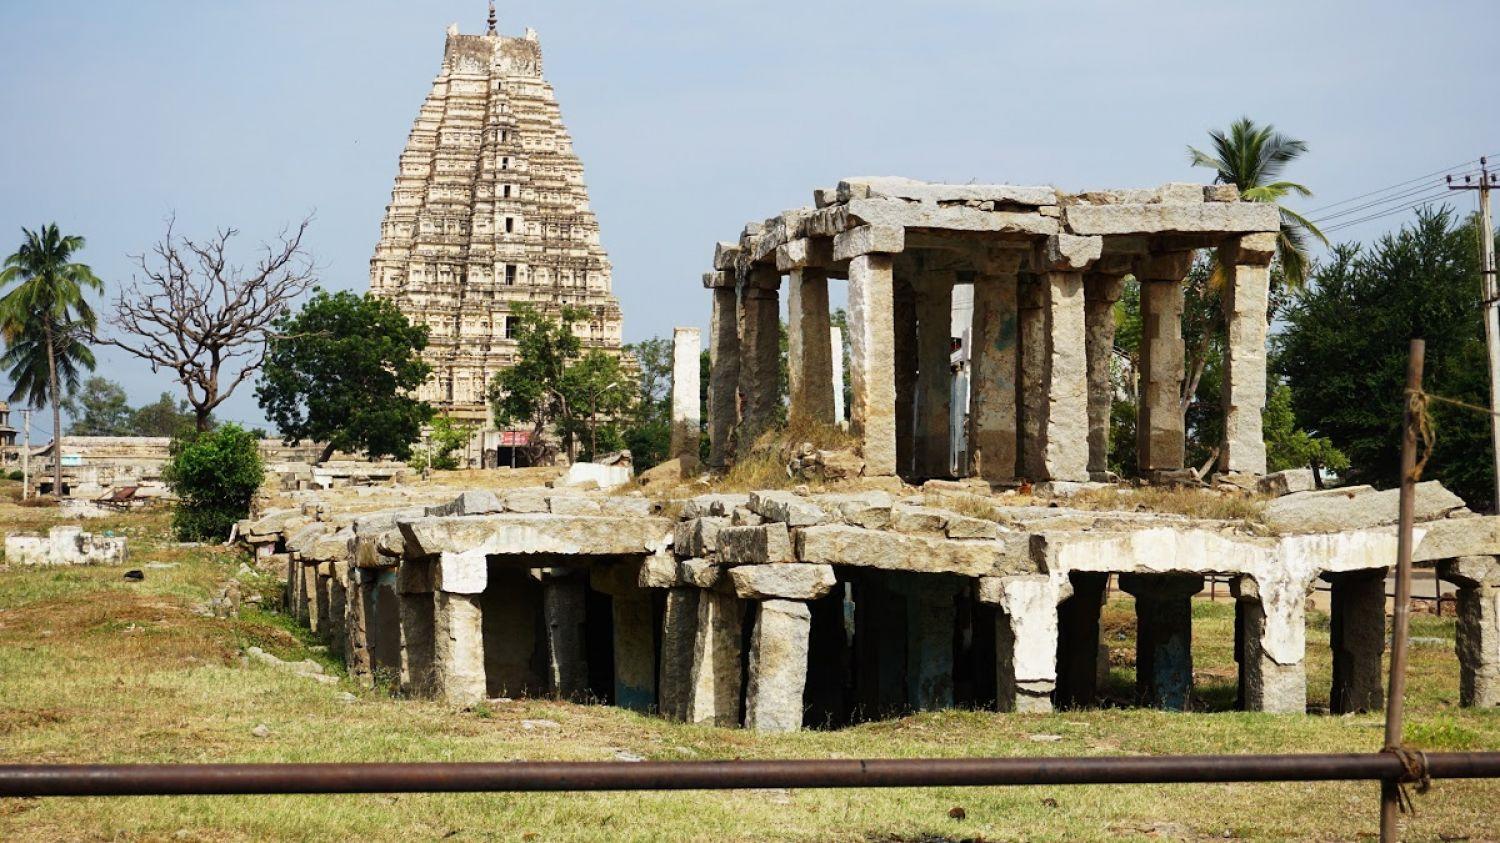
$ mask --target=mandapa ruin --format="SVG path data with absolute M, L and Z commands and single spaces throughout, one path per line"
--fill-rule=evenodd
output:
M 423 356 L 434 370 L 418 397 L 455 416 L 488 423 L 487 390 L 490 379 L 515 360 L 513 304 L 526 302 L 555 317 L 565 304 L 588 309 L 589 319 L 575 327 L 586 348 L 620 349 L 622 312 L 611 290 L 611 268 L 589 200 L 582 167 L 560 113 L 552 86 L 543 78 L 541 46 L 533 29 L 518 38 L 499 35 L 492 12 L 488 31 L 482 35 L 461 35 L 455 25 L 448 28 L 441 69 L 414 123 L 399 168 L 371 265 L 370 292 L 393 301 L 412 322 L 430 328 L 430 343 Z

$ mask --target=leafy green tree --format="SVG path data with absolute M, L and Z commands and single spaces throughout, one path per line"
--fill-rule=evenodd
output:
M 13 385 L 10 401 L 25 400 L 34 406 L 51 405 L 54 436 L 60 439 L 63 390 L 76 391 L 80 370 L 95 368 L 95 357 L 85 341 L 97 327 L 97 319 L 85 296 L 87 291 L 101 292 L 103 285 L 88 266 L 73 259 L 85 246 L 84 237 L 61 234 L 54 222 L 34 231 L 23 229 L 23 244 L 0 265 L 0 292 L 9 288 L 0 299 L 0 336 L 5 342 L 5 351 L 0 360 Z M 53 495 L 60 496 L 62 492 L 60 452 L 54 460 Z
M 429 467 L 439 470 L 453 470 L 461 467 L 454 453 L 467 445 L 473 436 L 476 425 L 458 421 L 445 414 L 433 418 L 424 444 L 414 449 L 408 460 L 408 464 L 415 469 L 421 470 Z
M 117 383 L 102 377 L 95 376 L 86 379 L 79 390 L 64 400 L 63 408 L 73 420 L 68 429 L 68 436 L 125 436 L 134 435 L 133 412 L 124 389 Z
M 1311 467 L 1321 487 L 1325 469 L 1340 473 L 1349 467 L 1348 458 L 1332 444 L 1328 438 L 1314 435 L 1299 427 L 1293 409 L 1291 388 L 1284 383 L 1273 383 L 1269 391 L 1263 417 L 1263 433 L 1267 449 L 1268 470 L 1273 471 Z
M 1288 195 L 1311 197 L 1311 191 L 1302 184 L 1281 179 L 1287 165 L 1306 153 L 1308 148 L 1305 142 L 1277 132 L 1272 124 L 1259 125 L 1247 116 L 1232 123 L 1227 131 L 1211 130 L 1212 154 L 1189 146 L 1188 151 L 1193 165 L 1217 170 L 1216 182 L 1236 185 L 1245 201 L 1276 203 L 1282 219 L 1277 255 L 1286 282 L 1293 287 L 1299 287 L 1305 282 L 1309 265 L 1307 246 L 1310 237 L 1327 245 L 1327 239 L 1311 221 L 1280 204 Z
M 196 415 L 186 400 L 174 402 L 170 393 L 163 392 L 155 402 L 143 405 L 133 412 L 131 424 L 134 434 L 139 436 L 170 437 L 182 436 L 190 430 L 196 429 Z M 211 413 L 208 420 L 210 430 L 216 423 Z
M 1481 310 L 1477 305 L 1477 226 L 1473 219 L 1460 223 L 1447 208 L 1419 210 L 1415 221 L 1369 246 L 1339 245 L 1282 314 L 1285 328 L 1274 337 L 1276 366 L 1290 387 L 1293 412 L 1300 423 L 1324 436 L 1349 458 L 1348 479 L 1388 487 L 1398 485 L 1402 403 L 1409 338 L 1426 339 L 1426 390 L 1482 406 L 1488 402 Z M 1475 507 L 1491 505 L 1493 494 L 1488 421 L 1472 411 L 1436 403 L 1429 406 L 1437 442 L 1423 477 L 1441 480 Z
M 572 450 L 575 443 L 583 446 L 585 459 L 594 460 L 598 455 L 621 449 L 625 442 L 620 422 L 625 420 L 637 399 L 635 382 L 622 365 L 619 357 L 594 348 L 566 368 L 561 391 L 568 397 L 568 405 L 576 409 L 571 417 L 561 420 L 557 427 L 565 448 Z
M 543 464 L 557 448 L 548 438 L 550 428 L 562 428 L 572 423 L 579 411 L 563 388 L 566 369 L 581 354 L 582 344 L 572 327 L 588 318 L 588 310 L 565 304 L 555 320 L 530 304 L 522 302 L 512 305 L 510 318 L 514 320 L 517 354 L 514 364 L 496 375 L 490 384 L 489 399 L 496 424 L 500 429 L 525 424 L 532 429 L 526 450 L 529 462 L 534 465 Z
M 342 291 L 332 294 L 318 290 L 296 314 L 285 313 L 276 321 L 256 392 L 259 404 L 290 446 L 306 440 L 327 442 L 319 460 L 324 462 L 337 450 L 406 459 L 433 411 L 429 405 L 410 396 L 431 371 L 420 357 L 429 340 L 426 326 L 413 326 L 391 301 Z
M 624 349 L 635 358 L 639 374 L 636 400 L 628 415 L 629 421 L 621 432 L 624 446 L 630 450 L 637 471 L 648 469 L 667 459 L 670 446 L 671 393 L 673 360 L 673 344 L 670 338 L 658 337 L 627 345 Z
M 249 432 L 232 422 L 205 432 L 192 431 L 173 442 L 163 477 L 178 499 L 173 518 L 173 529 L 181 540 L 224 540 L 235 522 L 248 516 L 251 502 L 263 479 L 263 467 L 258 440 Z

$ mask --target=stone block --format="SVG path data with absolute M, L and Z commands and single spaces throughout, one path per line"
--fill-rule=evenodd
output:
M 434 572 L 433 585 L 436 590 L 457 594 L 481 594 L 488 585 L 488 563 L 484 553 L 464 552 L 459 553 L 445 552 L 438 555 L 438 560 L 432 567 Z
M 960 541 L 900 534 L 840 525 L 823 525 L 800 529 L 796 536 L 797 559 L 807 563 L 849 565 L 882 569 L 981 576 L 1002 573 L 1030 561 L 1002 558 L 1000 544 L 989 541 Z
M 546 490 L 540 489 L 523 489 L 507 493 L 504 500 L 504 507 L 507 512 L 518 513 L 546 513 L 550 511 Z
M 916 228 L 971 232 L 1051 235 L 1059 233 L 1058 220 L 1035 212 L 1005 211 L 987 211 L 960 205 L 941 206 L 890 199 L 859 199 L 850 201 L 847 206 L 847 217 L 852 225 L 881 226 L 899 230 Z M 835 241 L 835 259 L 841 259 L 838 245 Z
M 804 603 L 782 600 L 767 600 L 761 604 L 752 635 L 746 703 L 745 727 L 760 732 L 792 732 L 800 729 L 803 717 L 811 617 L 808 607 Z
M 1103 240 L 1099 237 L 1087 237 L 1068 234 L 1058 234 L 1047 238 L 1043 250 L 1042 259 L 1049 270 L 1081 270 L 1087 268 L 1102 256 Z
M 1188 183 L 1170 182 L 1159 187 L 1156 192 L 1158 201 L 1163 204 L 1198 204 L 1205 201 L 1205 186 L 1197 183 Z
M 679 564 L 670 552 L 661 552 L 648 557 L 640 566 L 636 584 L 640 588 L 669 588 L 682 585 Z
M 595 516 L 603 514 L 600 502 L 589 498 L 567 495 L 554 495 L 549 500 L 549 507 L 552 514 L 563 516 Z
M 1215 184 L 1202 187 L 1203 201 L 1214 202 L 1234 202 L 1239 200 L 1240 194 L 1237 185 L 1231 184 Z
M 902 177 L 863 177 L 841 181 L 837 189 L 837 202 L 847 202 L 853 199 L 874 198 L 891 198 L 932 204 L 978 202 L 987 202 L 1031 206 L 1056 205 L 1058 198 L 1055 188 L 1041 186 L 1022 186 L 999 184 L 951 184 L 929 183 Z
M 1285 533 L 1333 532 L 1394 524 L 1398 521 L 1399 489 L 1376 491 L 1367 485 L 1345 488 L 1302 492 L 1286 495 L 1270 502 L 1265 509 L 1265 521 L 1275 531 Z M 1442 518 L 1465 507 L 1463 500 L 1447 490 L 1437 480 L 1417 483 L 1415 513 L 1418 521 Z
M 782 523 L 791 528 L 810 526 L 827 523 L 831 517 L 810 499 L 787 491 L 757 491 L 750 493 L 748 504 L 749 509 L 769 521 Z
M 718 535 L 721 529 L 729 524 L 729 519 L 725 517 L 697 517 L 677 522 L 674 526 L 674 549 L 679 556 L 703 557 L 718 551 Z
M 454 516 L 498 513 L 504 511 L 504 507 L 498 496 L 491 491 L 481 490 L 471 490 L 463 492 L 451 502 L 425 507 L 424 514 L 428 516 Z
M 1172 233 L 1240 233 L 1277 231 L 1280 224 L 1279 210 L 1273 203 L 1202 203 L 1194 205 L 1134 204 L 1106 205 L 1074 205 L 1066 207 L 1064 213 L 1068 230 L 1077 235 L 1106 235 Z
M 711 516 L 729 516 L 735 508 L 748 505 L 748 494 L 711 494 L 698 496 L 690 499 L 684 504 L 681 517 L 685 519 L 701 518 Z
M 796 563 L 773 565 L 754 565 L 727 569 L 736 594 L 741 598 L 763 600 L 769 599 L 812 600 L 822 597 L 829 593 L 838 582 L 830 565 L 817 565 Z
M 721 271 L 734 269 L 737 262 L 741 255 L 741 249 L 738 243 L 719 241 L 715 246 L 712 265 L 717 270 Z
M 878 226 L 866 225 L 836 235 L 833 241 L 833 258 L 837 261 L 848 260 L 857 256 L 875 253 L 892 254 L 903 252 L 905 248 L 904 229 L 895 226 L 883 225 Z
M 634 518 L 507 513 L 496 515 L 417 519 L 401 523 L 400 529 L 409 554 L 420 557 L 445 552 L 480 552 L 492 555 L 563 554 L 609 556 L 653 553 L 671 541 L 671 522 L 661 518 Z
M 752 565 L 790 562 L 794 560 L 788 527 L 781 523 L 773 523 L 759 526 L 727 527 L 721 529 L 718 536 L 720 561 L 726 565 Z
M 896 506 L 891 511 L 891 528 L 901 533 L 922 534 L 943 534 L 950 513 L 946 511 L 927 507 L 909 506 Z
M 997 522 L 953 514 L 949 514 L 944 529 L 949 539 L 997 539 L 999 534 L 999 526 Z
M 1294 493 L 1316 491 L 1314 472 L 1309 468 L 1283 470 L 1269 474 L 1258 480 L 1257 489 L 1261 494 L 1278 497 Z
M 747 506 L 741 506 L 734 509 L 730 514 L 730 526 L 738 527 L 757 526 L 763 525 L 766 519 L 750 510 Z

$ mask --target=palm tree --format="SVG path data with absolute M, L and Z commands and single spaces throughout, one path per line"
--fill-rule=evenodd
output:
M 80 369 L 94 370 L 95 357 L 84 341 L 98 327 L 95 315 L 84 297 L 85 290 L 102 291 L 102 284 L 87 265 L 73 261 L 73 256 L 85 246 L 82 236 L 63 236 L 54 222 L 36 231 L 23 229 L 24 242 L 0 267 L 0 292 L 13 285 L 0 299 L 0 336 L 5 340 L 5 351 L 0 357 L 0 367 L 6 367 L 13 384 L 10 401 L 24 400 L 36 406 L 51 403 L 53 420 L 53 495 L 61 496 L 61 384 L 71 391 L 77 388 Z
M 1228 133 L 1213 129 L 1209 134 L 1215 151 L 1212 155 L 1189 145 L 1188 150 L 1193 165 L 1216 169 L 1216 183 L 1237 185 L 1243 200 L 1276 203 L 1282 216 L 1278 244 L 1278 256 L 1286 283 L 1291 288 L 1301 287 L 1305 281 L 1309 264 L 1306 248 L 1309 236 L 1327 245 L 1327 239 L 1310 220 L 1279 204 L 1290 193 L 1309 198 L 1311 190 L 1301 184 L 1280 179 L 1285 167 L 1307 151 L 1307 143 L 1276 132 L 1273 125 L 1259 126 L 1247 116 L 1231 123 Z

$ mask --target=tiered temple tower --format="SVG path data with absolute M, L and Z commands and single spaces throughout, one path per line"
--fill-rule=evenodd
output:
M 413 322 L 429 325 L 431 339 L 425 357 L 434 371 L 418 395 L 457 417 L 488 420 L 485 393 L 491 377 L 512 363 L 515 356 L 513 304 L 526 301 L 554 314 L 564 305 L 585 306 L 591 317 L 576 328 L 586 348 L 620 348 L 622 312 L 611 290 L 611 268 L 589 200 L 582 167 L 563 124 L 552 86 L 543 79 L 541 47 L 533 29 L 516 38 L 497 33 L 492 7 L 488 33 L 463 36 L 455 25 L 448 28 L 442 67 L 414 123 L 400 165 L 371 266 L 371 293 L 394 301 Z

